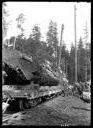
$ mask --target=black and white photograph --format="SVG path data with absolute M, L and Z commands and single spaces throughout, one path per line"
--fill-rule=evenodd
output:
M 7 1 L 2 3 L 2 126 L 91 126 L 91 2 L 31 2 L 27 2 Z

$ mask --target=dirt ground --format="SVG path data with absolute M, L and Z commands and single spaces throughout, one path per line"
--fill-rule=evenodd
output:
M 35 107 L 24 111 L 25 112 L 20 112 L 13 114 L 4 114 L 2 118 L 3 118 L 2 125 L 27 125 L 44 126 L 82 126 L 90 126 L 91 124 L 91 103 L 87 103 L 76 97 L 70 96 L 66 96 L 64 97 L 60 96 L 55 98 L 54 98 L 43 103 Z

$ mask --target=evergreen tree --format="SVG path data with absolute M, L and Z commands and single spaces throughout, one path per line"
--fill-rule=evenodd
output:
M 51 56 L 52 54 L 53 56 L 53 52 L 55 54 L 57 50 L 58 43 L 57 32 L 57 24 L 55 23 L 51 20 L 49 24 L 49 29 L 47 33 L 47 37 L 46 41 L 48 45 L 48 47 L 50 51 L 49 50 Z
M 75 80 L 75 48 L 73 44 L 71 46 L 70 57 L 70 59 L 69 64 L 70 64 L 69 69 L 69 79 L 72 84 Z
M 23 24 L 25 20 L 24 15 L 23 13 L 20 13 L 16 19 L 17 25 L 17 30 L 20 29 L 21 30 L 21 34 L 20 34 L 22 38 L 24 34 L 23 35 L 24 30 L 22 26 L 22 24 Z M 17 37 L 15 37 L 13 48 L 14 50 L 16 46 L 16 41 Z
M 24 23 L 25 19 L 25 18 L 23 13 L 20 13 L 16 19 L 17 23 L 17 28 L 21 30 L 21 34 L 23 34 L 24 30 L 22 24 Z
M 78 81 L 80 81 L 84 82 L 85 80 L 85 65 L 86 67 L 85 58 L 85 52 L 82 39 L 80 36 L 79 44 L 78 45 L 77 58 L 77 64 L 78 68 L 77 66 L 78 76 Z
M 31 34 L 32 39 L 36 41 L 37 42 L 39 42 L 41 37 L 40 27 L 37 25 L 35 25 L 32 30 L 32 36 Z
M 46 37 L 47 35 L 47 37 L 46 41 L 48 45 L 47 50 L 47 51 L 51 57 L 51 62 L 53 66 L 52 67 L 54 70 L 57 66 L 57 56 L 58 58 L 57 52 L 58 44 L 57 31 L 57 24 L 55 23 L 51 20 L 49 24 L 49 26 L 48 31 Z
M 66 72 L 65 71 L 65 67 L 66 57 L 66 46 L 64 42 L 62 46 L 61 57 L 61 67 L 62 71 Z
M 91 44 L 89 43 L 87 43 L 85 49 L 85 61 L 87 68 L 87 80 L 90 80 L 91 78 Z
M 21 34 L 17 36 L 16 39 L 16 44 L 15 48 L 20 51 L 23 52 L 25 51 L 25 45 L 27 41 L 24 37 L 23 39 L 23 34 Z M 15 38 L 14 37 L 14 39 L 15 39 Z
M 70 74 L 69 75 L 70 69 L 70 62 L 69 64 L 70 60 L 70 55 L 68 50 L 66 50 L 65 61 L 65 72 L 68 79 L 69 81 L 69 76 Z

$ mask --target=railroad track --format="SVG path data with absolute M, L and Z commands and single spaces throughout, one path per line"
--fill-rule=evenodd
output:
M 10 118 L 15 118 L 19 115 L 21 115 L 27 112 L 27 110 L 30 110 L 28 109 L 18 112 L 14 113 L 11 111 L 11 114 L 3 114 L 2 119 L 2 123 L 6 123 Z M 43 103 L 45 102 L 41 102 L 41 104 Z M 36 107 L 38 105 L 37 103 Z M 35 107 L 35 106 L 34 105 L 34 107 Z
M 26 113 L 27 111 L 28 110 L 30 109 L 25 109 L 25 110 L 19 112 L 13 113 L 12 111 L 12 114 L 3 114 L 2 121 L 2 123 L 4 123 L 10 119 L 10 118 L 14 118 L 15 119 L 18 115 L 22 114 L 21 115 Z M 52 96 L 54 97 L 48 97 L 50 98 L 46 100 L 36 105 L 37 106 L 40 104 L 41 104 L 48 101 L 49 100 L 50 100 L 55 97 L 57 96 Z M 35 107 L 34 105 L 32 108 Z
M 8 115 L 4 114 L 3 113 L 2 123 L 4 123 L 10 119 L 11 118 L 15 118 L 19 115 L 21 115 L 27 112 L 25 111 L 20 111 L 22 112 L 18 112 L 13 114 L 6 114 Z

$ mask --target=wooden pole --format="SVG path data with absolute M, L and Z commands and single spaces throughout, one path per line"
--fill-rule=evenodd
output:
M 74 7 L 74 29 L 75 33 L 74 31 L 75 35 L 75 82 L 77 82 L 77 47 L 76 34 L 76 4 Z

